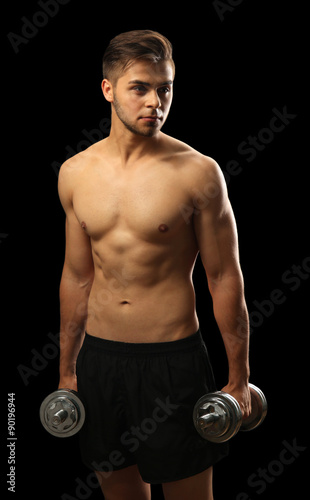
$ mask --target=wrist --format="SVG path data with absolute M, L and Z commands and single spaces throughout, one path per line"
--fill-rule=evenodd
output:
M 76 375 L 67 376 L 63 376 L 61 375 L 59 380 L 58 389 L 68 389 L 75 390 L 77 393 L 77 379 Z
M 248 385 L 249 382 L 250 372 L 249 368 L 246 369 L 241 371 L 240 370 L 235 373 L 230 371 L 229 374 L 228 385 L 237 389 L 246 385 Z
M 76 375 L 76 365 L 75 363 L 73 364 L 61 364 L 60 367 L 59 371 L 61 379 L 62 378 L 68 378 L 75 377 Z

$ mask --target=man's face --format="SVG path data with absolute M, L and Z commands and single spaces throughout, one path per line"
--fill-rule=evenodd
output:
M 172 100 L 172 89 L 174 73 L 171 63 L 165 61 L 155 64 L 144 61 L 137 61 L 129 67 L 127 71 L 119 78 L 113 90 L 113 99 L 112 103 L 117 117 L 128 130 L 135 134 L 147 137 L 151 137 L 158 133 L 163 125 L 168 115 Z

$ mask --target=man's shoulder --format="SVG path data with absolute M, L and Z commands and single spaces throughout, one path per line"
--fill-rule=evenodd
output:
M 68 204 L 72 204 L 73 194 L 77 186 L 84 185 L 90 176 L 90 172 L 100 159 L 98 151 L 98 143 L 96 143 L 83 151 L 71 157 L 62 164 L 59 171 L 58 182 L 58 191 L 60 199 L 64 207 Z
M 221 176 L 221 170 L 216 160 L 209 156 L 203 154 L 186 143 L 172 137 L 167 136 L 167 141 L 169 141 L 171 148 L 171 155 L 175 158 L 176 164 L 180 166 L 185 172 L 198 177 L 208 177 Z
M 68 176 L 72 177 L 79 174 L 84 172 L 88 168 L 100 160 L 99 147 L 99 142 L 92 145 L 86 149 L 82 151 L 71 157 L 62 164 L 59 172 L 63 177 Z M 100 143 L 100 147 L 101 155 L 104 148 L 103 143 L 104 141 L 103 139 Z

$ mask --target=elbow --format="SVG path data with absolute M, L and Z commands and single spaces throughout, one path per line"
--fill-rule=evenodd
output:
M 69 266 L 64 265 L 63 271 L 62 273 L 60 287 L 64 283 L 69 283 L 73 284 L 79 288 L 79 289 L 84 290 L 90 289 L 93 283 L 94 277 L 94 270 L 90 270 L 89 272 L 85 273 L 81 273 L 73 271 Z
M 78 283 L 78 286 L 80 290 L 86 290 L 89 294 L 93 283 L 93 276 L 91 276 L 89 277 L 84 279 L 80 279 Z
M 224 272 L 220 272 L 215 274 L 209 275 L 207 274 L 208 285 L 211 295 L 217 290 L 221 289 L 222 290 L 232 290 L 239 293 L 244 294 L 244 283 L 243 276 L 241 270 L 233 270 L 235 271 Z

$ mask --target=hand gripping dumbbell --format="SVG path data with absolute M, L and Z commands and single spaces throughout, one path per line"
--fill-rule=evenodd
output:
M 261 390 L 252 384 L 249 384 L 251 399 L 252 410 L 248 418 L 242 421 L 242 413 L 239 405 L 236 399 L 229 394 L 220 391 L 209 393 L 200 398 L 194 407 L 193 416 L 194 424 L 199 434 L 206 440 L 217 443 L 225 442 L 234 436 L 239 430 L 246 431 L 252 430 L 260 425 L 266 417 L 267 411 L 267 401 L 265 396 Z
M 71 436 L 77 433 L 83 425 L 85 420 L 85 410 L 82 402 L 75 391 L 67 389 L 59 389 L 47 396 L 43 401 L 40 408 L 40 419 L 43 426 L 50 434 L 61 438 Z

